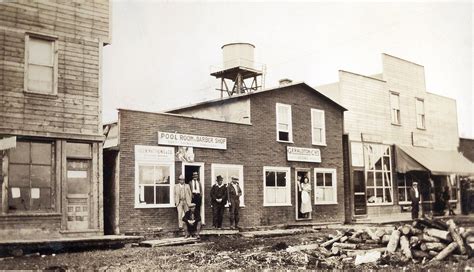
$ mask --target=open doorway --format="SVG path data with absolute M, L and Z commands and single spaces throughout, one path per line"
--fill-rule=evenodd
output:
M 313 201 L 311 200 L 312 192 L 311 175 L 309 169 L 296 169 L 295 178 L 296 179 L 295 184 L 295 190 L 296 210 L 295 214 L 296 216 L 296 220 L 312 220 L 312 213 Z M 305 180 L 307 180 L 305 185 Z
M 206 204 L 205 199 L 205 192 L 204 171 L 204 163 L 187 163 L 183 162 L 182 169 L 182 173 L 184 174 L 185 182 L 186 184 L 190 184 L 194 172 L 197 172 L 199 175 L 198 181 L 199 180 L 202 188 L 201 189 L 201 205 L 200 212 L 202 224 L 205 225 L 205 208 L 204 208 Z

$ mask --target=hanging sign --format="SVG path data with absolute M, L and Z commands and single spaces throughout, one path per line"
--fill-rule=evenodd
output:
M 321 154 L 319 149 L 294 147 L 287 146 L 287 161 L 291 161 L 314 162 L 319 163 L 321 162 Z
M 226 142 L 227 139 L 218 137 L 208 136 L 195 135 L 174 133 L 166 132 L 162 132 L 158 131 L 158 144 L 163 145 L 179 146 L 196 147 L 214 149 L 227 149 Z
M 0 139 L 0 150 L 5 150 L 13 148 L 16 148 L 16 136 L 12 137 L 11 137 Z

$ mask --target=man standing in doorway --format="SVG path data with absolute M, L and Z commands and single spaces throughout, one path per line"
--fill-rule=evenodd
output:
M 213 213 L 213 224 L 214 228 L 216 228 L 221 229 L 222 225 L 223 216 L 225 205 L 227 201 L 227 191 L 225 186 L 223 183 L 223 178 L 220 174 L 216 178 L 217 183 L 213 185 L 213 186 L 210 193 L 211 198 L 211 202 Z
M 232 182 L 229 184 L 227 186 L 228 199 L 230 204 L 229 208 L 230 220 L 230 227 L 231 229 L 238 228 L 239 219 L 240 197 L 242 194 L 242 192 L 238 182 L 240 180 L 236 177 L 234 175 L 231 179 Z
M 190 183 L 192 194 L 192 201 L 190 201 L 196 205 L 196 208 L 197 212 L 200 216 L 201 208 L 201 200 L 202 202 L 201 196 L 202 188 L 199 180 L 198 179 L 199 177 L 198 172 L 193 172 L 192 177 L 192 179 Z
M 411 206 L 412 210 L 411 211 L 412 215 L 412 219 L 417 219 L 418 217 L 419 212 L 419 208 L 420 194 L 418 188 L 418 183 L 415 181 L 414 180 L 412 186 L 410 189 L 409 194 L 410 192 L 411 202 Z
M 192 199 L 191 191 L 188 184 L 185 184 L 185 179 L 183 175 L 180 175 L 178 179 L 179 183 L 175 185 L 175 204 L 177 208 L 178 214 L 178 220 L 179 230 L 183 229 L 183 220 L 182 220 L 185 213 L 188 209 L 189 204 L 191 204 L 191 197 Z

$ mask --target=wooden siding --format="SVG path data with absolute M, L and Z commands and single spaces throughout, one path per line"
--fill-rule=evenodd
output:
M 42 136 L 61 135 L 78 135 L 96 137 L 101 134 L 100 114 L 100 48 L 110 41 L 109 22 L 109 2 L 104 0 L 84 1 L 25 1 L 20 3 L 0 3 L 0 49 L 0 87 L 0 134 L 18 134 Z M 58 90 L 57 95 L 45 95 L 24 93 L 25 63 L 25 37 L 28 33 L 35 33 L 57 38 L 58 46 Z

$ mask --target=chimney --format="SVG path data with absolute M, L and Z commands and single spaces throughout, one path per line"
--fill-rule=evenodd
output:
M 279 86 L 281 87 L 292 84 L 292 80 L 287 78 L 283 78 L 285 79 L 280 79 L 279 82 Z

